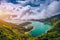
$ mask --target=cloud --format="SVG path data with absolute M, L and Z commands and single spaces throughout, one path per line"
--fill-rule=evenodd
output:
M 56 1 L 52 2 L 47 8 L 47 12 L 48 18 L 50 16 L 54 16 L 55 15 L 60 14 L 59 11 L 60 13 L 60 9 L 59 6 L 60 8 L 60 3 Z
M 12 20 L 18 19 L 19 20 L 39 19 L 40 20 L 40 19 L 46 19 L 46 18 L 49 18 L 53 16 L 60 14 L 60 11 L 59 10 L 60 10 L 59 6 L 60 7 L 60 4 L 59 1 L 53 1 L 48 5 L 43 3 L 39 3 L 40 6 L 37 6 L 37 7 L 33 7 L 29 5 L 25 5 L 25 4 L 29 3 L 30 0 L 27 1 L 27 0 L 26 1 L 20 1 L 20 3 L 19 4 L 8 3 L 8 2 L 2 3 L 0 4 L 0 11 L 1 9 L 5 9 L 6 12 L 8 13 L 5 13 L 5 14 L 9 14 L 9 16 L 7 17 L 6 18 L 8 18 L 8 19 L 12 19 Z M 32 5 L 34 5 L 35 3 L 33 2 L 33 0 L 32 1 L 33 4 Z M 14 15 L 16 15 L 16 17 L 13 17 Z M 25 6 L 23 6 L 24 4 Z M 11 17 L 9 18 L 9 17 Z M 26 3 L 25 2 L 26 2 Z M 4 18 L 5 19 L 5 18 Z
M 28 15 L 27 19 L 45 19 L 56 15 L 60 14 L 60 8 L 59 8 L 60 6 L 59 2 L 55 1 L 53 2 L 49 5 L 48 5 L 46 9 L 44 9 L 40 12 L 38 12 L 34 10 L 33 11 L 37 13 L 35 14 L 32 13 L 29 17 Z M 24 17 L 25 17 L 25 16 L 24 15 Z
M 32 15 L 32 14 L 27 18 L 30 19 L 45 19 L 56 15 L 60 14 L 60 10 L 59 6 L 60 8 L 60 3 L 56 1 L 52 2 L 50 5 L 49 4 L 45 10 L 44 8 L 41 12 L 37 12 L 36 10 L 36 14 Z M 34 11 L 35 11 L 35 10 L 34 9 Z

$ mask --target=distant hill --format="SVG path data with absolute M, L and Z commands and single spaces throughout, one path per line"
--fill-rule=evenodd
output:
M 54 16 L 50 18 L 45 19 L 45 22 L 47 22 L 51 24 L 51 25 L 55 25 L 53 24 L 57 22 L 60 20 L 60 14 L 55 16 Z
M 60 20 L 60 14 L 58 15 L 56 15 L 52 17 L 46 19 L 42 19 L 36 20 L 32 19 L 32 21 L 37 21 L 46 23 L 50 23 L 50 24 L 54 23 L 59 20 Z

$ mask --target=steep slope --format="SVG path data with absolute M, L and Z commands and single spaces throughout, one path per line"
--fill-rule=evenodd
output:
M 31 23 L 29 22 L 25 22 L 18 25 L 6 22 L 2 20 L 0 20 L 0 40 L 22 40 L 26 39 L 26 40 L 30 38 L 30 34 L 29 36 L 28 33 L 25 33 L 24 30 L 30 31 L 32 29 L 29 29 L 33 27 L 32 26 L 28 27 L 28 29 L 23 28 L 23 26 Z M 25 24 L 25 23 L 26 23 L 27 24 Z M 21 29 L 21 27 L 22 27 L 22 28 Z
M 18 25 L 12 24 L 12 23 L 8 23 L 2 20 L 0 20 L 0 40 L 17 40 L 18 39 L 17 33 L 21 34 L 19 32 L 18 29 L 13 28 Z M 16 32 L 18 32 L 16 33 Z
M 58 15 L 56 15 L 50 18 L 45 19 L 45 22 L 49 24 L 54 26 L 54 24 L 60 20 L 60 14 Z
M 41 40 L 60 40 L 60 20 L 52 29 L 47 32 L 47 34 L 45 34 L 38 38 L 41 38 Z

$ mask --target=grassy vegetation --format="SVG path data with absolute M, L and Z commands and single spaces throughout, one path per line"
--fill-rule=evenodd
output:
M 47 32 L 47 34 L 44 34 L 39 37 L 43 40 L 60 40 L 60 22 L 56 24 L 52 29 Z
M 0 20 L 0 40 L 32 40 L 30 39 L 35 40 L 36 38 L 29 35 L 28 32 L 25 32 L 19 29 L 18 26 L 18 25 L 10 23 Z
M 57 21 L 54 21 L 54 20 L 57 20 L 55 19 L 53 20 L 53 21 L 46 22 L 47 24 L 52 25 L 54 27 L 50 30 L 46 34 L 40 35 L 41 36 L 33 37 L 33 36 L 31 36 L 28 34 L 28 32 L 25 32 L 17 28 L 19 26 L 15 24 L 10 23 L 0 20 L 0 40 L 60 40 L 60 25 L 59 24 L 60 24 L 60 21 L 58 21 L 58 24 Z M 53 24 L 51 24 L 53 22 Z M 54 22 L 53 21 L 54 21 Z
M 0 20 L 0 40 L 25 40 L 23 39 L 29 35 L 27 34 L 26 36 L 25 34 L 20 32 L 21 30 L 20 31 L 17 27 L 16 29 L 17 25 L 16 24 L 8 23 L 4 21 Z

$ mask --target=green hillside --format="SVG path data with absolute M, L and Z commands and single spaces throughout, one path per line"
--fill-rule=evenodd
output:
M 22 39 L 25 35 L 24 33 L 22 34 L 19 29 L 15 28 L 18 26 L 15 24 L 10 23 L 0 20 L 0 40 L 20 40 L 22 36 Z M 26 35 L 26 36 L 27 36 L 28 35 Z
M 50 30 L 45 34 L 38 36 L 34 37 L 29 35 L 29 33 L 24 31 L 24 28 L 20 29 L 21 25 L 18 25 L 6 22 L 2 20 L 0 20 L 0 40 L 60 40 L 60 31 L 59 33 L 60 29 L 60 25 L 58 24 L 60 24 L 60 20 L 52 23 L 54 23 L 54 24 L 52 29 Z M 48 20 L 48 23 L 51 23 L 51 21 L 49 22 Z M 25 25 L 24 23 L 23 27 Z M 54 19 L 53 18 L 53 20 L 54 20 Z M 56 19 L 55 18 L 55 20 L 56 20 Z
M 60 21 L 56 23 L 55 24 L 52 29 L 47 32 L 47 34 L 44 34 L 39 37 L 43 40 L 60 40 Z
M 45 19 L 45 23 L 49 24 L 54 26 L 57 21 L 58 23 L 60 19 L 60 15 L 55 15 L 57 16 L 54 16 L 50 18 Z
M 26 40 L 24 39 L 28 40 L 32 40 L 30 39 L 34 40 L 35 38 L 29 35 L 27 31 L 26 33 L 24 30 L 28 30 L 29 29 L 32 28 L 32 26 L 28 27 L 28 29 L 25 29 L 23 27 L 21 28 L 19 27 L 26 25 L 25 24 L 25 23 L 20 24 L 18 25 L 6 22 L 2 20 L 0 20 L 0 40 Z M 26 22 L 26 24 L 28 23 L 29 25 L 29 22 Z M 29 30 L 29 31 L 30 31 L 31 30 Z M 23 25 L 23 24 L 24 24 L 24 25 Z

